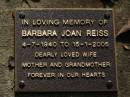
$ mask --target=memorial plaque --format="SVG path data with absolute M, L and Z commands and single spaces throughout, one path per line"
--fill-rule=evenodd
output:
M 78 8 L 80 9 L 74 8 L 71 9 L 67 8 L 64 9 L 56 8 L 45 9 L 17 9 L 15 13 L 15 67 L 16 65 L 15 72 L 15 88 L 16 92 L 112 92 L 117 90 L 116 76 L 116 72 L 115 51 L 114 34 L 113 13 L 111 9 L 86 9 Z

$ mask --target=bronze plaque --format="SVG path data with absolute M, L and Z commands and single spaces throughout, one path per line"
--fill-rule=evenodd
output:
M 15 72 L 15 88 L 16 92 L 112 92 L 117 90 L 116 77 L 115 49 L 114 36 L 113 13 L 111 9 L 80 9 L 74 8 L 70 9 L 68 8 L 64 9 L 56 8 L 48 9 L 17 9 L 15 15 L 15 67 L 16 65 Z

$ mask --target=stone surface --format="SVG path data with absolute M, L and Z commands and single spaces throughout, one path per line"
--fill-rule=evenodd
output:
M 13 68 L 11 71 L 8 67 L 8 61 L 10 56 L 14 56 L 14 23 L 12 15 L 12 12 L 16 10 L 15 9 L 16 7 L 23 8 L 35 8 L 60 7 L 69 7 L 74 8 L 72 7 L 89 8 L 97 8 L 110 7 L 110 6 L 106 4 L 104 7 L 104 4 L 99 0 L 1 0 L 0 3 L 0 97 L 15 97 L 14 92 L 14 72 Z M 123 42 L 116 41 L 116 45 L 117 61 L 118 81 L 119 92 L 118 93 L 118 97 L 130 97 L 130 63 L 130 51 L 128 50 L 124 50 L 122 46 Z M 120 29 L 125 25 L 130 17 L 130 0 L 119 0 L 111 7 L 114 9 L 115 15 L 115 25 L 116 35 Z M 75 94 L 72 96 L 71 92 L 70 94 L 61 94 L 57 96 L 53 95 L 50 96 L 60 97 L 62 97 L 60 96 L 67 97 L 75 97 L 80 96 L 78 97 L 83 97 L 86 95 Z M 34 96 L 32 97 L 43 97 L 43 95 L 39 94 L 39 96 L 34 94 Z M 25 97 L 25 95 L 22 96 L 16 95 L 16 97 Z M 47 97 L 48 97 L 46 93 L 44 96 Z M 95 97 L 99 97 L 97 96 L 92 96 Z M 62 96 L 64 95 L 66 95 L 67 96 Z M 112 96 L 107 96 L 110 97 Z

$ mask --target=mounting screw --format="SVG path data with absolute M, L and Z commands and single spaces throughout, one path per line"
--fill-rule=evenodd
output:
M 104 13 L 104 18 L 106 19 L 110 19 L 110 14 L 106 13 L 105 15 Z
M 19 18 L 24 19 L 25 18 L 25 14 L 22 12 L 20 12 L 19 17 Z
M 21 89 L 25 87 L 25 84 L 23 80 L 22 79 L 19 83 L 19 86 Z
M 108 80 L 106 83 L 106 87 L 109 89 L 111 89 L 113 86 L 113 84 L 111 80 Z

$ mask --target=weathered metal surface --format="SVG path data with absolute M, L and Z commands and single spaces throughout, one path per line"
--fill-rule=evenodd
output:
M 20 10 L 16 10 L 15 21 L 15 67 L 16 65 L 15 72 L 15 88 L 16 92 L 73 92 L 108 92 L 117 90 L 116 77 L 116 72 L 115 53 L 114 34 L 113 15 L 112 10 L 108 9 L 109 10 L 85 9 L 31 9 L 27 10 L 27 9 L 23 10 L 19 9 Z M 56 30 L 58 35 L 54 37 L 52 36 L 47 37 L 43 36 L 39 37 L 40 36 L 30 36 L 30 37 L 22 35 L 22 30 Z M 64 19 L 87 19 L 94 20 L 94 23 L 91 25 L 88 24 L 84 25 L 63 25 L 61 22 Z M 94 65 L 94 67 L 87 67 L 66 67 L 65 62 L 73 62 L 71 63 L 82 62 L 86 63 L 89 62 L 97 62 L 102 63 L 102 67 Z M 60 22 L 58 25 L 44 25 L 36 26 L 32 25 L 32 20 L 40 19 L 44 20 L 51 19 L 51 20 L 58 19 Z M 82 34 L 81 36 L 70 36 L 62 37 L 63 31 L 67 29 L 72 31 L 81 30 Z M 47 62 L 47 67 L 38 67 L 32 66 L 31 68 L 23 67 L 23 62 L 37 63 L 40 62 Z M 41 58 L 36 56 L 36 52 L 55 52 L 57 53 L 56 57 L 41 57 Z M 53 73 L 54 76 L 49 78 L 47 77 L 39 76 L 34 78 L 30 77 L 28 73 Z M 61 58 L 61 52 L 79 52 L 79 57 L 72 57 Z M 58 45 L 55 47 L 49 47 L 45 48 L 42 43 L 47 41 L 48 42 L 56 42 Z M 100 47 L 93 45 L 93 42 L 106 42 L 106 47 Z M 82 57 L 82 52 L 96 52 L 96 55 L 91 55 L 92 57 L 88 56 L 86 57 Z M 91 36 L 86 36 L 86 30 L 97 30 L 95 37 L 95 34 Z M 61 67 L 50 67 L 51 62 L 61 62 Z M 108 30 L 108 36 L 99 35 L 99 30 Z M 29 19 L 29 24 L 23 25 L 21 24 L 24 19 Z M 67 47 L 62 46 L 62 42 L 68 42 L 70 45 Z M 107 23 L 103 25 L 100 25 L 100 20 L 107 21 Z M 64 77 L 59 77 L 59 73 L 63 73 Z M 73 75 L 72 77 L 68 76 L 68 74 Z M 83 73 L 86 74 L 84 78 Z

